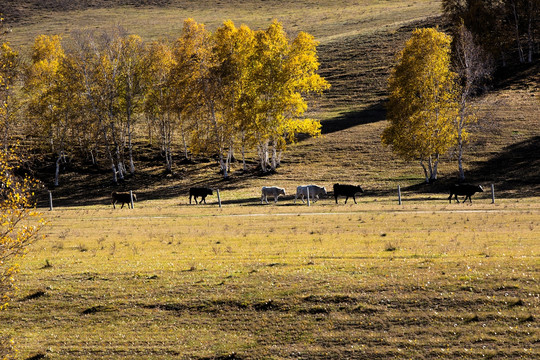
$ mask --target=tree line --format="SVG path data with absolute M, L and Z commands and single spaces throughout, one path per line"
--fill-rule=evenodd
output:
M 192 19 L 186 19 L 178 38 L 172 41 L 163 39 L 146 43 L 138 36 L 117 28 L 103 32 L 75 31 L 66 42 L 58 35 L 40 35 L 34 41 L 29 62 L 23 63 L 18 53 L 5 42 L 0 51 L 2 67 L 0 92 L 2 108 L 0 119 L 4 145 L 15 134 L 31 137 L 42 150 L 56 154 L 56 173 L 54 183 L 58 185 L 60 164 L 68 157 L 85 158 L 95 163 L 99 157 L 108 163 L 115 183 L 137 170 L 133 155 L 136 132 L 146 134 L 144 141 L 158 142 L 167 172 L 173 171 L 173 143 L 181 143 L 185 159 L 197 153 L 216 157 L 222 175 L 228 177 L 231 161 L 239 152 L 246 170 L 246 152 L 256 150 L 259 164 L 263 172 L 275 170 L 280 163 L 283 150 L 302 132 L 313 136 L 320 135 L 320 122 L 304 117 L 309 94 L 319 94 L 331 85 L 316 73 L 319 66 L 316 48 L 318 44 L 310 34 L 301 31 L 293 40 L 288 37 L 280 22 L 274 20 L 267 29 L 255 31 L 244 25 L 238 27 L 228 20 L 212 33 Z M 19 90 L 17 82 L 23 83 Z
M 461 23 L 473 34 L 475 41 L 481 45 L 484 50 L 505 67 L 510 58 L 515 57 L 520 63 L 533 62 L 534 55 L 539 52 L 538 41 L 540 34 L 539 24 L 540 20 L 540 0 L 443 0 L 442 4 L 444 13 L 454 28 L 454 36 L 458 35 Z

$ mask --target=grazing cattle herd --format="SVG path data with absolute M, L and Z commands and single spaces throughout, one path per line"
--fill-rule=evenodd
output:
M 294 202 L 294 204 L 299 197 L 304 204 L 306 198 L 314 203 L 323 195 L 327 195 L 327 191 L 325 187 L 311 184 L 309 185 L 302 185 L 297 187 Z M 450 186 L 450 195 L 448 199 L 451 204 L 453 196 L 458 204 L 458 195 L 464 196 L 463 203 L 468 199 L 472 203 L 471 196 L 478 192 L 484 191 L 481 185 L 461 184 L 455 184 Z M 345 205 L 349 197 L 353 198 L 355 204 L 357 204 L 356 199 L 356 195 L 365 192 L 360 185 L 353 185 L 337 183 L 333 185 L 333 195 L 337 205 L 339 196 L 345 196 Z M 192 204 L 192 196 L 197 204 L 206 204 L 206 197 L 213 194 L 213 189 L 206 187 L 191 187 L 189 190 L 189 203 Z M 276 204 L 280 195 L 286 196 L 286 189 L 276 186 L 264 186 L 261 190 L 261 204 L 268 203 L 268 197 L 271 196 L 274 200 Z M 130 192 L 112 192 L 111 196 L 113 208 L 115 208 L 116 203 L 121 203 L 123 208 L 124 204 L 128 204 L 128 208 L 133 208 L 133 201 L 137 200 L 136 194 Z M 202 198 L 198 203 L 197 199 L 198 197 Z

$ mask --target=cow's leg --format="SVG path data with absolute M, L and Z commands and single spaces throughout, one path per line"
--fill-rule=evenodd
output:
M 112 200 L 113 209 L 115 209 L 115 203 L 117 202 L 113 201 Z
M 335 201 L 337 205 L 338 203 L 338 196 L 337 195 L 333 195 L 335 196 Z
M 122 202 L 121 209 L 123 209 L 124 203 L 125 202 Z
M 196 204 L 198 204 L 197 197 L 197 195 L 194 195 L 193 197 L 195 201 Z
M 459 203 L 458 195 L 456 193 L 454 196 L 457 203 Z
M 345 205 L 347 203 L 349 196 L 346 196 Z
M 449 203 L 451 203 L 452 197 L 453 194 L 451 192 L 449 198 L 448 196 Z
M 275 195 L 274 196 L 274 202 L 277 203 L 278 201 L 278 199 L 279 195 L 277 194 Z
M 190 193 L 189 200 L 189 204 L 192 204 L 192 196 Z
M 206 204 L 206 199 L 205 201 L 206 196 L 202 196 L 202 200 L 200 202 L 201 204 L 204 200 L 204 204 Z
M 264 195 L 261 195 L 261 204 L 263 204 L 264 200 Z
M 355 199 L 355 195 L 353 195 L 353 199 L 355 204 L 357 204 L 356 200 Z

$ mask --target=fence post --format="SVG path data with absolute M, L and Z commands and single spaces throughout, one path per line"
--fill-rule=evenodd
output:
M 309 208 L 310 206 L 310 198 L 309 189 L 309 185 L 306 189 L 307 195 L 307 204 Z
M 131 189 L 130 192 L 130 197 L 131 207 L 132 209 L 134 208 L 133 193 Z
M 222 207 L 221 204 L 220 194 L 219 189 L 216 190 L 217 194 L 217 195 L 219 207 L 220 208 Z
M 494 184 L 491 184 L 491 188 L 492 204 L 496 203 L 495 202 L 495 197 Z
M 401 205 L 402 205 L 401 193 L 401 189 L 399 184 L 398 187 L 398 204 Z
M 48 193 L 49 191 L 49 197 L 50 211 L 53 211 L 53 200 L 52 193 L 49 189 Z

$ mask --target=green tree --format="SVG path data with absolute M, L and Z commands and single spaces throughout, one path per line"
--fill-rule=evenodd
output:
M 388 113 L 389 126 L 383 131 L 382 138 L 383 144 L 391 147 L 394 152 L 406 160 L 418 160 L 423 168 L 426 182 L 437 180 L 437 168 L 440 156 L 456 143 L 456 129 L 453 125 L 458 112 L 458 107 L 456 86 L 456 74 L 450 70 L 450 53 L 451 37 L 432 28 L 414 29 L 411 39 L 407 41 L 405 48 L 397 55 L 397 63 L 390 76 L 388 88 L 389 92 Z

